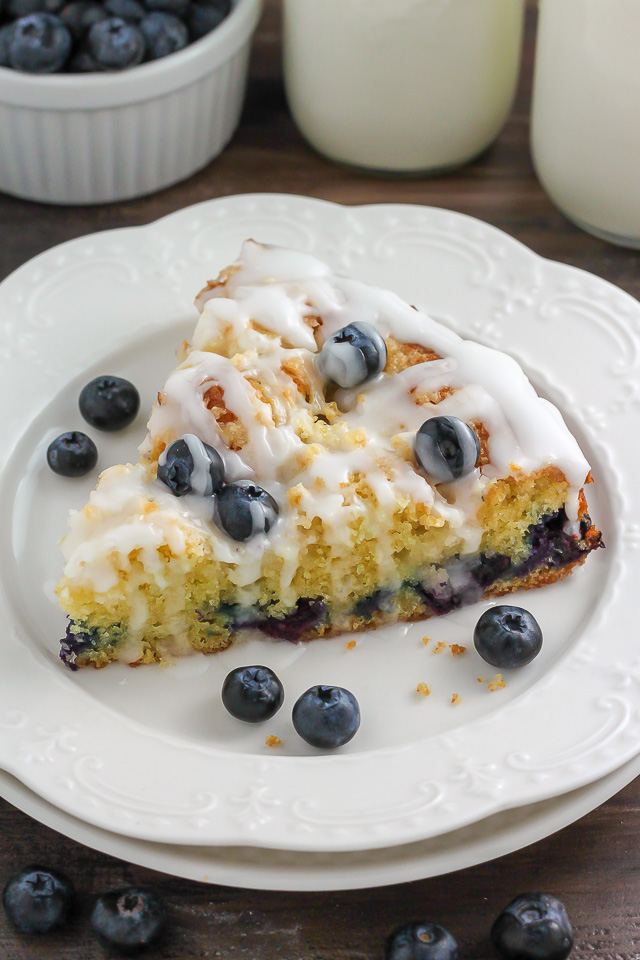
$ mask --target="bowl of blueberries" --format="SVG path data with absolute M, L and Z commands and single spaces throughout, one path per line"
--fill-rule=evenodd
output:
M 262 0 L 0 0 L 0 191 L 33 200 L 64 204 L 106 203 L 151 193 L 188 177 L 216 157 L 230 139 L 238 123 L 243 102 L 252 36 L 260 16 Z

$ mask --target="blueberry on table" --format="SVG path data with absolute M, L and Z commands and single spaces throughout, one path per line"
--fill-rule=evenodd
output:
M 486 610 L 479 619 L 474 630 L 474 645 L 481 658 L 493 666 L 509 669 L 525 666 L 537 656 L 542 646 L 543 638 L 539 624 L 530 612 L 520 607 L 509 605 L 497 605 Z
M 265 721 L 273 717 L 281 707 L 284 699 L 284 690 L 281 682 L 275 673 L 268 667 L 258 665 L 236 668 L 227 675 L 222 688 L 222 702 L 229 713 L 237 719 L 252 723 Z
M 477 434 L 465 421 L 453 416 L 438 416 L 425 421 L 417 432 L 414 443 L 414 453 L 418 464 L 431 481 L 435 483 L 449 483 L 471 473 L 474 469 L 480 452 L 480 444 Z
M 324 685 L 317 685 L 304 692 L 294 705 L 292 715 L 293 725 L 299 736 L 312 746 L 328 749 L 337 748 L 349 742 L 356 734 L 360 725 L 360 711 L 358 703 L 354 695 L 344 688 Z
M 76 41 L 80 41 L 85 35 L 94 23 L 107 19 L 107 14 L 102 4 L 88 0 L 75 0 L 75 2 L 68 3 L 61 10 L 59 15 Z M 72 60 L 76 57 L 77 53 L 72 54 Z
M 224 465 L 222 459 L 216 450 L 192 434 L 186 434 L 163 451 L 158 459 L 157 477 L 178 497 L 191 493 L 206 497 L 218 492 L 224 484 Z
M 79 397 L 79 408 L 83 417 L 91 426 L 106 431 L 116 431 L 124 428 L 132 423 L 137 415 L 140 405 L 140 396 L 134 385 L 127 380 L 119 377 L 105 375 L 94 378 L 82 390 Z M 96 50 L 100 47 L 100 43 L 92 42 L 92 38 L 98 36 L 97 31 L 101 31 L 108 36 L 107 44 L 113 41 L 116 45 L 115 50 L 118 42 L 116 38 L 124 33 L 119 27 L 112 28 L 117 18 L 108 18 L 92 26 L 89 32 L 88 52 L 104 67 L 104 62 L 98 58 Z M 132 31 L 123 21 L 117 21 Z
M 47 461 L 50 468 L 57 474 L 67 477 L 80 477 L 85 475 L 95 467 L 98 459 L 98 451 L 92 440 L 82 432 L 76 431 L 60 434 L 49 446 L 47 452 Z
M 376 327 L 366 322 L 355 322 L 346 326 L 325 341 L 317 358 L 317 366 L 323 377 L 343 388 L 356 388 L 379 374 L 385 367 L 387 355 L 385 342 Z
M 88 35 L 88 51 L 102 70 L 120 70 L 135 66 L 142 62 L 145 52 L 145 46 L 144 39 L 138 28 L 118 17 L 110 17 L 91 26 Z M 102 429 L 119 429 L 119 427 L 105 427 Z M 108 378 L 114 380 L 119 378 Z
M 11 923 L 24 933 L 47 933 L 64 925 L 68 920 L 72 906 L 74 893 L 73 886 L 69 879 L 59 872 L 35 865 L 31 865 L 25 868 L 11 878 L 4 887 L 2 899 L 6 914 Z
M 165 12 L 154 12 L 147 15 L 140 23 L 140 29 L 145 39 L 148 60 L 157 60 L 185 48 L 189 42 L 189 36 L 187 28 L 183 22 L 175 16 Z
M 184 18 L 189 7 L 190 0 L 144 0 L 144 4 L 149 12 L 161 12 L 168 13 L 180 18 Z
M 198 40 L 219 26 L 229 13 L 231 8 L 230 0 L 212 0 L 208 2 L 202 0 L 198 2 L 191 3 L 186 14 L 186 20 L 191 39 Z
M 104 7 L 108 14 L 112 16 L 121 18 L 129 22 L 137 24 L 144 18 L 146 12 L 142 4 L 135 0 L 104 0 Z
M 458 960 L 458 949 L 457 942 L 448 930 L 436 923 L 425 922 L 412 922 L 398 928 L 388 937 L 385 945 L 384 960 Z
M 158 941 L 166 924 L 166 912 L 162 900 L 153 892 L 138 888 L 127 888 L 108 892 L 97 899 L 93 910 L 91 920 L 92 930 L 99 941 L 105 948 L 127 955 L 133 955 L 144 950 Z
M 510 902 L 494 922 L 491 931 L 491 939 L 500 956 L 508 960 L 566 960 L 573 948 L 573 931 L 565 908 L 561 901 L 550 895 L 542 893 L 526 893 L 520 895 Z
M 277 520 L 279 509 L 275 499 L 265 490 L 251 481 L 241 480 L 224 485 L 216 497 L 214 517 L 217 526 L 233 540 L 243 542 L 260 533 L 268 533 Z
M 64 67 L 71 51 L 72 43 L 71 34 L 60 18 L 50 13 L 38 12 L 18 19 L 13 23 L 9 40 L 9 66 L 19 71 L 44 74 L 58 72 Z

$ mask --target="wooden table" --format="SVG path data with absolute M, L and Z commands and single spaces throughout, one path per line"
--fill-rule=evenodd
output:
M 67 840 L 0 801 L 0 880 L 25 863 L 36 861 L 65 867 L 82 891 L 80 912 L 72 927 L 58 937 L 34 942 L 16 935 L 0 916 L 0 960 L 38 958 L 88 960 L 104 955 L 90 936 L 87 918 L 92 896 L 101 891 L 130 881 L 151 884 L 167 898 L 171 914 L 170 934 L 153 956 L 181 960 L 200 958 L 286 960 L 366 960 L 380 957 L 384 936 L 397 924 L 427 915 L 451 928 L 459 939 L 462 959 L 493 956 L 486 937 L 493 917 L 511 897 L 525 889 L 543 888 L 565 900 L 578 932 L 574 957 L 595 960 L 632 960 L 640 955 L 640 782 L 636 782 L 592 814 L 555 836 L 501 860 L 438 879 L 361 892 L 326 894 L 255 893 L 182 881 L 131 866 Z M 442 206 L 477 216 L 507 231 L 543 255 L 591 270 L 640 298 L 640 255 L 604 244 L 572 227 L 545 197 L 533 173 L 527 145 L 535 13 L 529 8 L 523 78 L 513 116 L 496 145 L 471 167 L 439 179 L 402 181 L 365 178 L 322 159 L 303 143 L 288 115 L 279 70 L 279 13 L 277 0 L 269 0 L 257 38 L 248 101 L 241 127 L 225 154 L 193 179 L 150 198 L 99 208 L 55 208 L 0 196 L 0 278 L 50 245 L 98 230 L 150 222 L 183 206 L 214 197 L 252 191 L 292 192 L 346 203 L 405 202 Z

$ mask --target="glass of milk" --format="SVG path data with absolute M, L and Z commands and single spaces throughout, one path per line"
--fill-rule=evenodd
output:
M 525 0 L 284 0 L 284 67 L 288 102 L 301 132 L 314 147 L 331 159 L 373 171 L 414 174 L 435 172 L 469 162 L 491 144 L 504 125 L 512 105 L 519 72 Z
M 537 173 L 549 195 L 570 220 L 589 232 L 619 245 L 640 248 L 640 0 L 540 0 L 532 121 L 532 150 Z

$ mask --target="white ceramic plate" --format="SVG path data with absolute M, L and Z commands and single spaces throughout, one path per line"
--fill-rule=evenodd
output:
M 248 847 L 200 847 L 192 845 L 172 845 L 134 839 L 108 832 L 71 816 L 43 800 L 10 775 L 0 771 L 0 794 L 21 810 L 64 835 L 102 852 L 142 866 L 196 881 L 252 889 L 291 891 L 319 891 L 357 889 L 403 883 L 445 874 L 504 856 L 547 837 L 587 814 L 606 801 L 640 774 L 640 757 L 636 757 L 605 777 L 562 796 L 505 811 L 456 831 L 425 841 L 377 850 L 323 853 L 280 851 Z
M 10 414 L 0 426 L 0 441 L 8 456 L 2 484 L 1 583 L 0 765 L 48 801 L 79 818 L 124 835 L 172 843 L 245 845 L 320 851 L 388 847 L 441 834 L 502 810 L 562 793 L 606 775 L 640 750 L 640 661 L 637 654 L 634 591 L 640 570 L 640 530 L 629 505 L 637 490 L 637 416 L 640 351 L 640 306 L 621 291 L 590 275 L 541 259 L 499 231 L 461 215 L 435 209 L 395 206 L 347 208 L 296 197 L 246 196 L 213 201 L 181 212 L 150 226 L 99 234 L 51 250 L 17 271 L 0 286 L 0 396 Z M 313 251 L 343 271 L 389 286 L 459 330 L 509 351 L 524 364 L 539 389 L 560 405 L 590 459 L 596 480 L 589 503 L 608 544 L 566 583 L 527 594 L 523 601 L 539 619 L 545 635 L 544 651 L 529 668 L 509 675 L 506 689 L 491 694 L 476 678 L 491 673 L 470 648 L 464 657 L 434 656 L 421 636 L 468 645 L 482 604 L 426 625 L 394 627 L 359 637 L 356 649 L 347 652 L 344 638 L 300 647 L 251 639 L 216 657 L 192 657 L 168 669 L 115 667 L 72 675 L 56 659 L 64 624 L 51 592 L 61 567 L 55 541 L 64 530 L 66 507 L 82 505 L 95 477 L 74 483 L 52 475 L 43 462 L 46 444 L 60 430 L 83 426 L 76 409 L 79 387 L 98 371 L 124 374 L 139 384 L 146 410 L 173 363 L 172 349 L 196 318 L 189 301 L 201 284 L 234 258 L 245 236 Z M 290 725 L 290 706 L 301 691 L 314 682 L 340 683 L 355 691 L 364 717 L 358 737 L 339 754 L 320 756 L 297 740 Z M 276 669 L 285 683 L 288 704 L 265 729 L 234 723 L 218 702 L 222 679 L 231 666 L 262 661 Z M 133 456 L 144 429 L 143 418 L 124 435 L 98 436 L 102 466 Z M 427 701 L 414 693 L 421 679 L 434 688 Z M 283 738 L 279 751 L 264 746 L 266 732 Z

